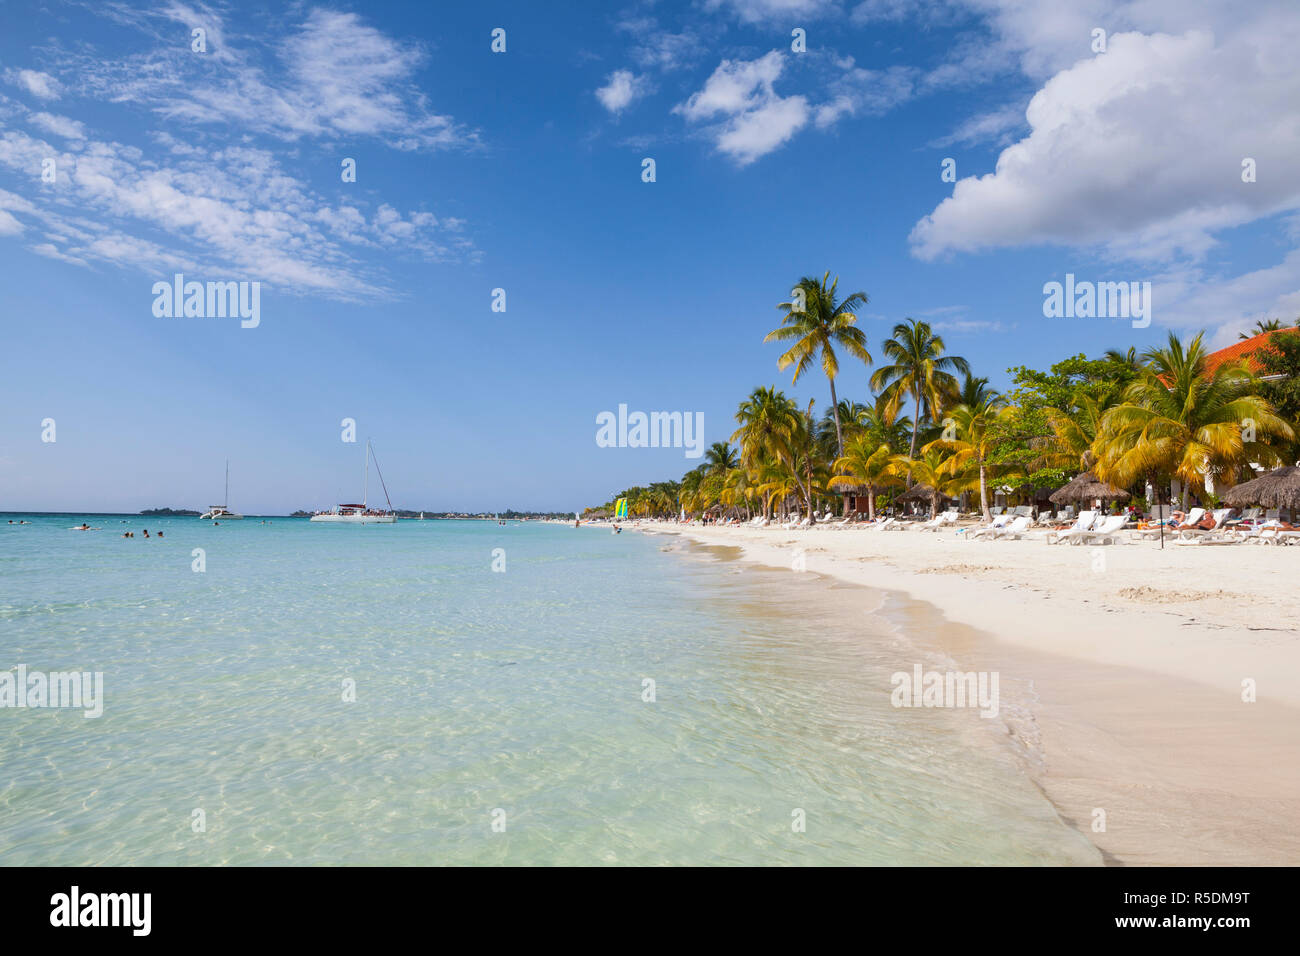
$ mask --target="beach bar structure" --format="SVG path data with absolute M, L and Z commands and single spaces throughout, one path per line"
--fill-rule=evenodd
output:
M 1096 502 L 1105 503 L 1128 500 L 1131 496 L 1128 492 L 1101 481 L 1095 477 L 1091 471 L 1087 471 L 1050 494 L 1048 499 L 1055 504 L 1082 503 L 1089 504 Z

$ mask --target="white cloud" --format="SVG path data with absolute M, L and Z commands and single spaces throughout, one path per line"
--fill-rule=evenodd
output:
M 1026 113 L 1031 134 L 1002 153 L 992 174 L 959 180 L 952 195 L 918 223 L 910 236 L 915 253 L 926 260 L 948 252 L 1036 243 L 1103 244 L 1112 255 L 1151 259 L 1202 255 L 1213 245 L 1213 232 L 1300 207 L 1300 126 L 1278 120 L 1293 115 L 1300 100 L 1300 72 L 1293 68 L 1294 49 L 1300 42 L 1300 11 L 1253 22 L 1221 38 L 1200 30 L 1180 35 L 1125 33 L 1109 37 L 1108 52 L 1057 73 L 1033 98 Z M 1241 163 L 1246 156 L 1257 160 L 1258 182 L 1243 184 Z
M 809 21 L 826 17 L 840 12 L 840 6 L 837 0 L 706 0 L 705 9 L 712 10 L 726 9 L 740 21 L 747 24 L 766 23 L 791 20 L 791 26 L 798 26 L 790 18 L 803 18 Z
M 6 168 L 33 183 L 35 202 L 0 190 L 0 209 L 19 211 L 38 220 L 45 235 L 36 252 L 78 263 L 104 262 L 152 273 L 199 269 L 260 279 L 292 292 L 313 292 L 341 298 L 386 294 L 383 284 L 356 256 L 363 249 L 391 248 L 405 255 L 432 261 L 476 258 L 472 242 L 458 234 L 459 223 L 442 223 L 422 209 L 406 214 L 384 203 L 369 217 L 355 205 L 334 206 L 282 169 L 275 153 L 249 147 L 231 146 L 200 156 L 169 155 L 168 166 L 132 147 L 113 142 L 79 142 L 62 151 L 19 130 L 6 130 L 0 137 L 0 169 Z M 40 160 L 51 155 L 58 159 L 59 182 L 38 187 Z M 2 231 L 13 232 L 7 211 Z
M 616 70 L 608 76 L 606 84 L 596 90 L 595 94 L 605 109 L 614 114 L 619 114 L 637 99 L 645 95 L 648 85 L 644 77 L 640 77 L 627 70 Z
M 967 146 L 989 141 L 997 143 L 1008 142 L 1011 132 L 1026 126 L 1025 107 L 1009 106 L 995 111 L 975 115 L 964 120 L 953 133 L 933 141 L 930 145 L 940 147 L 956 144 Z
M 786 142 L 808 122 L 810 111 L 808 102 L 804 96 L 780 97 L 772 86 L 783 70 L 785 58 L 779 51 L 772 51 L 760 58 L 750 61 L 723 60 L 702 88 L 673 109 L 690 122 L 717 121 L 708 130 L 719 150 L 729 155 L 740 165 L 747 165 Z
M 24 89 L 29 93 L 41 99 L 57 99 L 61 94 L 61 86 L 58 80 L 49 74 L 43 72 L 27 69 L 5 69 L 3 78 L 8 82 Z
M 196 11 L 175 4 L 158 13 L 111 7 L 102 9 L 131 26 L 147 31 L 157 16 L 189 26 L 201 23 L 208 32 L 209 54 L 194 54 L 186 43 L 162 42 L 148 52 L 113 60 L 93 52 L 63 56 L 80 89 L 109 101 L 139 103 L 166 119 L 198 125 L 236 124 L 243 130 L 292 141 L 305 137 L 375 137 L 400 150 L 422 150 L 477 145 L 479 135 L 431 109 L 426 97 L 414 84 L 414 75 L 428 61 L 425 51 L 414 44 L 399 42 L 365 23 L 357 14 L 316 9 L 299 22 L 265 33 L 236 36 L 229 34 L 220 16 L 206 7 Z
M 22 234 L 24 228 L 21 222 L 4 209 L 0 209 L 0 235 L 6 235 L 10 236 Z
M 696 61 L 704 51 L 704 45 L 696 35 L 688 30 L 675 33 L 661 28 L 653 17 L 628 17 L 616 24 L 618 30 L 633 37 L 635 42 L 631 50 L 632 59 L 643 69 L 652 69 L 668 72 L 687 66 Z
M 48 258 L 73 264 L 85 267 L 89 266 L 84 260 L 76 257 L 67 255 L 58 250 L 53 244 L 47 243 L 41 243 L 31 247 L 33 252 Z
M 39 112 L 31 114 L 29 118 L 30 122 L 47 132 L 68 139 L 80 140 L 85 138 L 84 124 L 64 116 Z

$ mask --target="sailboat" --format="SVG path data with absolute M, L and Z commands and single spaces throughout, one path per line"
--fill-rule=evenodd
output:
M 374 454 L 369 440 L 367 440 L 363 479 L 363 500 L 361 504 L 351 503 L 338 504 L 333 511 L 316 513 L 309 520 L 313 522 L 362 524 L 391 524 L 396 522 L 396 516 L 393 511 L 376 457 L 375 463 L 388 506 L 386 511 L 370 509 L 368 505 L 368 470 L 370 461 Z
M 227 458 L 226 465 L 226 471 L 224 504 L 210 506 L 208 512 L 201 515 L 199 519 L 213 519 L 242 520 L 244 516 L 229 510 L 228 506 L 229 496 L 229 464 Z

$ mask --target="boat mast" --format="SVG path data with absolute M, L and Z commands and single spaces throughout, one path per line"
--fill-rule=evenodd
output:
M 370 442 L 368 438 L 367 442 L 364 468 L 363 487 L 363 509 L 368 510 L 368 467 L 370 451 Z
M 228 508 L 229 471 L 229 464 L 227 458 L 226 463 L 225 490 L 223 508 Z

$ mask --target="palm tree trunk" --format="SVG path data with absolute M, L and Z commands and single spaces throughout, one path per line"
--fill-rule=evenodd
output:
M 839 416 L 837 396 L 833 377 L 828 377 L 831 394 L 833 418 L 836 430 L 837 450 L 837 457 L 843 457 L 844 452 L 841 421 Z M 842 496 L 842 516 L 847 516 L 849 495 L 846 491 Z
M 874 506 L 875 500 L 875 495 L 874 488 L 868 487 L 868 521 L 875 521 L 875 510 Z
M 987 523 L 992 521 L 992 517 L 988 500 L 986 474 L 985 464 L 981 461 L 979 470 L 980 496 L 981 508 L 984 521 Z
M 915 408 L 909 454 L 909 458 L 915 459 L 916 453 L 916 446 L 919 429 L 920 399 L 920 393 L 918 391 L 914 393 L 915 403 Z M 907 477 L 906 490 L 910 490 L 914 483 L 910 470 Z

